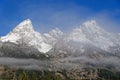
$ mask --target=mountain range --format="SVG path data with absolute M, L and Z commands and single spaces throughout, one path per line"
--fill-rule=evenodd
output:
M 40 33 L 34 30 L 32 24 L 31 20 L 27 19 L 28 20 L 25 20 L 18 25 L 12 30 L 14 31 L 12 31 L 5 36 L 1 37 L 0 41 L 1 40 L 3 42 L 11 42 L 17 44 L 25 43 L 31 46 L 33 46 L 39 50 L 40 52 L 44 53 L 49 52 L 52 48 L 54 44 L 57 44 L 57 42 L 60 38 L 64 40 L 66 42 L 71 42 L 69 41 L 84 43 L 93 45 L 101 49 L 109 52 L 110 48 L 112 47 L 116 47 L 120 45 L 120 36 L 118 32 L 118 34 L 110 33 L 101 28 L 95 20 L 92 20 L 84 22 L 80 27 L 74 29 L 68 34 L 63 33 L 60 29 L 56 28 L 52 30 L 48 33 L 44 33 L 43 35 Z
M 47 33 L 42 34 L 34 30 L 32 23 L 30 19 L 26 19 L 28 20 L 25 20 L 19 24 L 11 31 L 6 36 L 2 36 L 0 39 L 0 56 L 2 57 L 6 57 L 25 58 L 35 58 L 39 59 L 43 58 L 47 59 L 58 60 L 58 62 L 67 64 L 68 63 L 70 64 L 68 65 L 80 64 L 84 65 L 84 66 L 89 64 L 93 66 L 102 66 L 106 63 L 105 67 L 109 65 L 109 66 L 113 66 L 117 68 L 117 69 L 120 68 L 120 64 L 119 66 L 120 60 L 120 33 L 111 33 L 102 29 L 100 25 L 94 20 L 90 20 L 83 23 L 83 24 L 76 28 L 71 31 L 72 32 L 66 33 L 62 32 L 60 29 L 56 28 Z

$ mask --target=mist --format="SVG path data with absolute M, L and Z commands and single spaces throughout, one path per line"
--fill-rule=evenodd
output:
M 112 36 L 113 38 L 112 40 L 117 38 L 118 39 L 119 38 L 118 34 L 118 32 L 120 36 L 120 13 L 119 4 L 116 4 L 117 1 L 113 1 L 107 0 L 101 2 L 97 1 L 97 2 L 88 0 L 84 2 L 79 2 L 80 0 L 51 0 L 46 1 L 42 0 L 26 0 L 22 1 L 16 0 L 18 1 L 13 0 L 15 1 L 7 1 L 3 2 L 5 4 L 1 4 L 2 2 L 0 3 L 0 12 L 1 12 L 0 16 L 1 20 L 0 27 L 0 35 L 4 35 L 8 33 L 18 24 L 22 21 L 26 19 L 30 19 L 33 23 L 32 23 L 35 30 L 42 34 L 42 38 L 44 33 L 49 33 L 52 29 L 59 28 L 65 35 L 61 38 L 66 39 L 70 33 L 71 34 L 74 29 L 79 28 L 81 24 L 87 21 L 91 20 L 95 20 L 101 28 L 108 32 L 117 34 L 117 37 Z M 53 54 L 58 57 L 60 58 L 53 60 L 54 58 L 50 60 L 43 60 L 32 58 L 27 59 L 7 57 L 0 57 L 0 64 L 2 65 L 14 67 L 23 69 L 38 70 L 51 69 L 49 70 L 60 69 L 81 69 L 86 67 L 90 68 L 94 67 L 107 68 L 113 68 L 120 72 L 120 58 L 119 53 L 114 55 L 113 55 L 111 51 L 110 52 L 111 47 L 108 52 L 104 50 L 103 50 L 97 46 L 95 46 L 88 44 L 73 42 L 68 42 L 68 43 L 63 40 L 59 39 L 57 42 L 56 48 L 56 52 L 52 52 L 47 55 L 51 55 Z M 60 55 L 62 54 L 68 57 L 62 57 L 61 59 Z M 111 38 L 111 34 L 107 39 L 106 39 L 102 41 L 108 40 L 109 37 Z M 74 36 L 72 37 L 75 37 L 78 39 L 78 36 Z M 115 42 L 119 42 L 119 40 L 115 40 Z M 114 44 L 118 45 L 120 44 L 116 43 Z M 114 5 L 113 7 L 110 5 Z M 93 44 L 97 43 L 97 41 Z M 66 53 L 68 54 L 64 54 L 64 52 Z M 105 45 L 106 43 L 103 42 Z M 104 37 L 99 38 L 100 39 Z
M 90 58 L 86 56 L 72 57 L 72 56 L 70 57 L 59 59 L 56 61 L 50 60 L 52 61 L 44 60 L 45 61 L 41 60 L 43 61 L 36 59 L 21 59 L 23 58 L 19 59 L 17 58 L 1 57 L 0 60 L 0 65 L 8 66 L 12 68 L 19 69 L 34 70 L 62 70 L 60 69 L 65 70 L 63 69 L 68 70 L 75 69 L 90 68 L 103 68 L 107 69 L 111 68 L 115 70 L 120 71 L 119 69 L 120 67 L 120 59 L 117 57 L 109 57 L 98 59 Z

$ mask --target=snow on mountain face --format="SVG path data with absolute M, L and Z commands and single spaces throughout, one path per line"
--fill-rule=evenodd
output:
M 23 43 L 27 44 L 31 46 L 33 46 L 39 50 L 40 52 L 44 53 L 48 52 L 53 48 L 54 44 L 58 44 L 59 47 L 63 42 L 60 41 L 64 41 L 65 43 L 71 41 L 83 43 L 87 44 L 87 43 L 95 46 L 106 51 L 108 51 L 112 48 L 109 47 L 113 47 L 120 46 L 120 34 L 114 34 L 107 32 L 101 28 L 100 27 L 95 20 L 91 20 L 84 23 L 78 28 L 75 29 L 67 35 L 57 28 L 52 30 L 48 33 L 43 34 L 43 36 L 39 33 L 34 30 L 31 22 L 28 18 L 27 20 L 26 20 L 22 22 L 8 34 L 0 39 L 3 42 L 8 42 L 6 41 L 12 42 L 17 44 L 21 44 Z M 63 44 L 65 45 L 67 44 Z
M 18 40 L 22 37 L 27 35 L 27 36 L 34 32 L 33 29 L 32 25 L 30 20 L 26 20 L 24 21 L 17 26 L 17 27 L 13 29 L 13 31 L 8 34 L 8 35 L 1 38 L 2 41 L 4 42 L 9 41 L 15 43 L 17 43 L 17 39 Z
M 68 39 L 69 42 L 71 40 L 77 42 L 89 43 L 98 47 L 104 50 L 108 50 L 110 48 L 108 47 L 115 46 L 117 44 L 119 44 L 119 42 L 115 40 L 115 36 L 116 37 L 114 34 L 107 32 L 101 28 L 99 26 L 96 22 L 95 20 L 90 20 L 92 21 L 88 21 L 82 24 L 80 27 L 73 30 L 71 34 L 70 32 L 70 34 L 67 39 Z
M 56 28 L 52 30 L 48 33 L 43 34 L 45 42 L 53 45 L 61 38 L 62 38 L 64 34 L 60 29 Z
M 1 37 L 1 41 L 4 42 L 8 42 L 6 41 L 12 42 L 18 44 L 25 43 L 31 46 L 33 46 L 39 50 L 40 52 L 45 53 L 49 51 L 52 47 L 52 46 L 44 42 L 42 38 L 41 34 L 35 31 L 34 30 L 31 22 L 28 18 L 27 20 L 25 20 L 19 24 L 16 28 L 14 28 L 12 32 L 11 32 L 7 35 L 3 37 Z

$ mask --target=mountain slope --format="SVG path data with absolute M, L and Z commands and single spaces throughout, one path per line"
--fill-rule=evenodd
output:
M 58 40 L 62 39 L 64 34 L 60 29 L 56 28 L 52 30 L 48 33 L 44 33 L 43 36 L 44 41 L 49 44 L 54 45 L 56 44 Z
M 18 44 L 23 44 L 24 43 L 28 45 L 33 46 L 39 50 L 40 52 L 45 53 L 49 51 L 52 47 L 52 46 L 44 42 L 42 38 L 41 34 L 35 31 L 34 30 L 31 22 L 28 18 L 27 20 L 25 20 L 19 24 L 16 28 L 14 28 L 12 32 L 8 33 L 6 36 L 2 37 L 1 36 L 1 41 L 4 42 L 12 42 Z
M 84 23 L 78 28 L 74 29 L 70 34 L 67 39 L 69 40 L 67 41 L 71 41 L 71 40 L 76 42 L 89 43 L 95 46 L 104 50 L 108 51 L 111 46 L 113 46 L 120 45 L 119 40 L 120 42 L 120 39 L 117 38 L 120 37 L 120 36 L 117 35 L 119 34 L 116 34 L 110 33 L 106 31 L 101 28 L 100 27 L 96 21 L 95 20 L 91 20 L 89 21 L 88 21 Z

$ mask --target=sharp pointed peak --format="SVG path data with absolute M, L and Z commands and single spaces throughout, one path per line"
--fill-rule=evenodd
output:
M 31 20 L 30 19 L 26 19 L 22 21 L 21 22 L 21 23 L 26 22 L 31 23 Z
M 27 20 L 23 20 L 20 24 L 19 22 L 18 26 L 23 26 L 28 24 L 32 24 L 31 20 L 29 19 L 25 19 Z
M 25 29 L 29 30 L 33 30 L 33 28 L 32 23 L 30 19 L 25 19 L 27 20 L 24 20 L 15 27 L 13 31 L 20 30 L 27 30 Z

